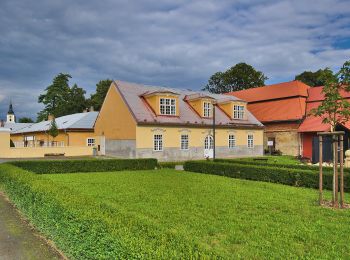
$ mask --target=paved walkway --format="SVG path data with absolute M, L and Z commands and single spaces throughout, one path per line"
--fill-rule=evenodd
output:
M 18 213 L 0 192 L 0 260 L 24 260 L 31 259 L 35 260 L 38 259 L 42 260 L 51 259 L 64 259 L 48 246 L 45 241 L 38 236 L 20 217 Z

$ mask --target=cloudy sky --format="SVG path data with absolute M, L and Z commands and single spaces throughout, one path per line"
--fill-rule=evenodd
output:
M 315 70 L 326 67 L 336 69 L 350 58 L 350 1 L 332 0 L 307 1 L 245 0 L 201 0 L 197 1 L 179 0 L 145 1 L 93 0 L 62 0 L 58 1 L 36 0 L 0 0 L 0 118 L 6 114 L 10 98 L 12 99 L 17 117 L 28 116 L 34 118 L 41 107 L 37 102 L 37 97 L 48 86 L 55 75 L 61 72 L 70 73 L 73 77 L 71 84 L 76 83 L 91 93 L 100 79 L 110 78 L 142 83 L 196 89 L 200 89 L 214 72 L 222 71 L 239 62 L 247 62 L 265 73 L 269 78 L 268 83 L 292 80 L 295 75 L 305 70 Z

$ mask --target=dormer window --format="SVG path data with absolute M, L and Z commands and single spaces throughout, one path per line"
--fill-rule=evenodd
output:
M 210 117 L 211 115 L 211 108 L 212 110 L 211 106 L 211 103 L 209 102 L 203 102 L 203 117 Z
M 160 98 L 160 114 L 163 115 L 176 115 L 176 99 L 172 98 Z
M 244 119 L 244 106 L 242 105 L 234 105 L 234 114 L 233 112 L 234 117 L 232 118 L 237 119 Z

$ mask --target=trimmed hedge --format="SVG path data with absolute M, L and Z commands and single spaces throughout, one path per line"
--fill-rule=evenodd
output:
M 10 162 L 10 164 L 35 173 L 40 174 L 49 174 L 66 173 L 89 172 L 107 172 L 111 171 L 134 170 L 150 170 L 155 169 L 158 163 L 156 159 L 101 159 L 97 160 L 44 160 L 22 161 L 18 161 Z
M 51 240 L 71 259 L 123 259 L 138 258 L 141 250 L 137 245 L 130 247 L 127 240 L 121 241 L 120 236 L 128 237 L 124 234 L 115 234 L 115 226 L 119 223 L 114 223 L 113 213 L 114 209 L 107 204 L 103 203 L 98 203 L 92 199 L 77 193 L 67 187 L 63 186 L 49 180 L 43 176 L 21 169 L 9 164 L 2 164 L 0 167 L 0 183 L 1 187 L 12 201 L 38 230 Z M 129 216 L 124 216 L 127 223 Z
M 286 164 L 278 163 L 264 162 L 245 159 L 215 159 L 215 162 L 226 163 L 231 163 L 247 165 L 265 166 L 272 167 L 282 168 L 299 169 L 304 170 L 319 171 L 319 166 L 303 165 Z M 330 167 L 323 167 L 323 171 L 326 172 L 332 172 L 334 168 Z M 350 173 L 350 169 L 348 168 L 344 168 L 344 172 L 346 173 Z
M 277 183 L 293 186 L 313 188 L 318 188 L 319 177 L 316 171 L 297 169 L 268 166 L 246 165 L 237 163 L 197 161 L 187 161 L 184 165 L 184 169 L 187 171 L 209 174 L 225 176 L 234 178 L 268 182 Z M 325 172 L 323 175 L 323 184 L 324 189 L 332 190 L 332 182 L 333 176 L 331 173 Z M 345 174 L 344 176 L 345 188 L 344 186 L 345 191 L 350 191 L 350 187 L 346 184 L 350 178 L 350 174 Z

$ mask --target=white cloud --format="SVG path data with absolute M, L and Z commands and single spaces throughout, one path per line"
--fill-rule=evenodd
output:
M 245 61 L 262 71 L 274 82 L 284 79 L 293 79 L 295 75 L 305 70 L 314 70 L 326 67 L 336 68 L 350 57 L 350 48 L 335 48 L 340 39 L 350 39 L 350 6 L 347 1 L 335 0 L 321 0 L 316 3 L 301 0 L 291 1 L 228 1 L 205 0 L 201 1 L 113 1 L 35 1 L 5 0 L 0 2 L 0 81 L 10 82 L 22 93 L 14 96 L 24 102 L 19 109 L 25 114 L 37 112 L 36 95 L 47 86 L 54 75 L 60 72 L 69 72 L 73 75 L 72 83 L 77 83 L 87 89 L 89 93 L 93 90 L 97 81 L 106 77 L 146 83 L 198 89 L 204 85 L 211 74 L 217 71 L 224 70 L 238 62 Z M 0 85 L 0 94 L 6 87 L 6 95 L 14 95 L 15 90 L 4 85 Z M 22 98 L 27 92 L 33 93 L 31 99 Z

